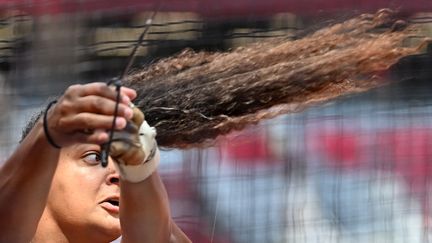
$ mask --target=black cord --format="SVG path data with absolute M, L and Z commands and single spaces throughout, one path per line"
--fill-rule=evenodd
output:
M 49 103 L 46 108 L 43 117 L 43 127 L 45 135 L 49 143 L 54 147 L 58 149 L 61 149 L 61 146 L 57 145 L 54 141 L 52 137 L 50 136 L 48 126 L 47 118 L 47 114 L 50 108 L 56 103 L 57 103 L 57 100 L 54 100 Z
M 112 125 L 109 136 L 109 141 L 106 143 L 101 145 L 101 165 L 105 168 L 108 164 L 108 158 L 109 156 L 111 143 L 113 142 L 113 138 L 115 126 L 115 122 L 117 117 L 118 108 L 120 100 L 120 94 L 121 82 L 124 78 L 133 64 L 137 50 L 142 43 L 151 25 L 151 23 L 155 16 L 158 10 L 155 10 L 151 16 L 147 21 L 146 25 L 131 53 L 129 56 L 127 64 L 125 68 L 120 77 L 121 78 L 117 78 L 110 80 L 107 84 L 108 86 L 114 84 L 116 87 L 117 94 L 116 101 L 114 117 Z M 159 8 L 161 4 L 159 3 L 156 9 L 160 9 Z
M 110 80 L 107 84 L 108 86 L 112 84 L 115 85 L 117 94 L 116 99 L 115 109 L 114 112 L 114 116 L 109 134 L 109 141 L 101 146 L 101 165 L 105 168 L 108 164 L 108 158 L 110 153 L 110 149 L 113 139 L 115 129 L 116 119 L 118 116 L 118 109 L 120 101 L 120 94 L 121 84 L 120 80 L 116 79 L 112 79 L 114 80 Z

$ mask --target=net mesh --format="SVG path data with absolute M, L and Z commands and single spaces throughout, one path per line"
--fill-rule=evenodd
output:
M 174 219 L 194 242 L 429 242 L 431 214 L 430 209 L 429 190 L 432 137 L 432 85 L 432 47 L 419 54 L 402 59 L 391 69 L 388 77 L 396 81 L 391 85 L 343 98 L 296 113 L 280 116 L 218 139 L 212 147 L 204 149 L 172 150 L 163 151 L 160 170 L 169 193 Z M 127 63 L 128 56 L 156 4 L 141 4 L 131 1 L 121 6 L 101 4 L 96 1 L 83 1 L 80 8 L 52 1 L 36 2 L 0 5 L 0 152 L 3 162 L 16 146 L 25 124 L 50 96 L 58 95 L 70 84 L 105 81 L 121 74 Z M 189 0 L 183 5 L 175 1 L 166 1 L 159 9 L 148 34 L 139 49 L 133 66 L 134 70 L 190 48 L 196 51 L 226 51 L 259 41 L 280 37 L 297 39 L 325 26 L 367 12 L 373 12 L 382 7 L 396 7 L 414 23 L 418 24 L 423 36 L 432 37 L 432 5 L 424 0 L 379 5 L 380 1 L 364 1 L 355 2 L 328 1 L 313 9 L 304 4 L 287 3 L 280 1 L 245 1 L 235 2 L 221 1 L 219 6 L 206 0 L 199 4 Z M 417 42 L 414 36 L 410 41 Z

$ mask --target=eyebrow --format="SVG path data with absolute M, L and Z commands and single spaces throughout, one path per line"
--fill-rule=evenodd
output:
M 79 151 L 77 152 L 84 151 L 92 150 L 96 151 L 100 151 L 100 146 L 95 144 L 85 144 L 81 143 L 79 144 L 73 145 L 69 148 L 73 151 Z

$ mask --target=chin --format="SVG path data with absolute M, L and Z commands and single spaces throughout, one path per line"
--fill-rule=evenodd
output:
M 111 219 L 106 221 L 105 223 L 107 224 L 105 228 L 113 235 L 117 238 L 121 235 L 121 227 L 119 218 L 113 218 Z
M 116 225 L 106 225 L 102 226 L 100 232 L 103 235 L 107 242 L 109 242 L 113 241 L 121 236 L 121 231 L 120 224 Z
M 104 217 L 98 220 L 98 223 L 94 226 L 99 229 L 97 231 L 108 238 L 112 241 L 116 239 L 121 236 L 121 227 L 119 218 L 111 215 L 107 216 L 109 217 Z

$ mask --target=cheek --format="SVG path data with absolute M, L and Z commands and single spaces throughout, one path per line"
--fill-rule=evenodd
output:
M 72 163 L 63 163 L 58 166 L 56 173 L 53 179 L 53 183 L 50 192 L 49 203 L 59 210 L 66 212 L 84 213 L 98 203 L 98 194 L 104 179 L 103 173 L 94 167 L 82 166 Z

